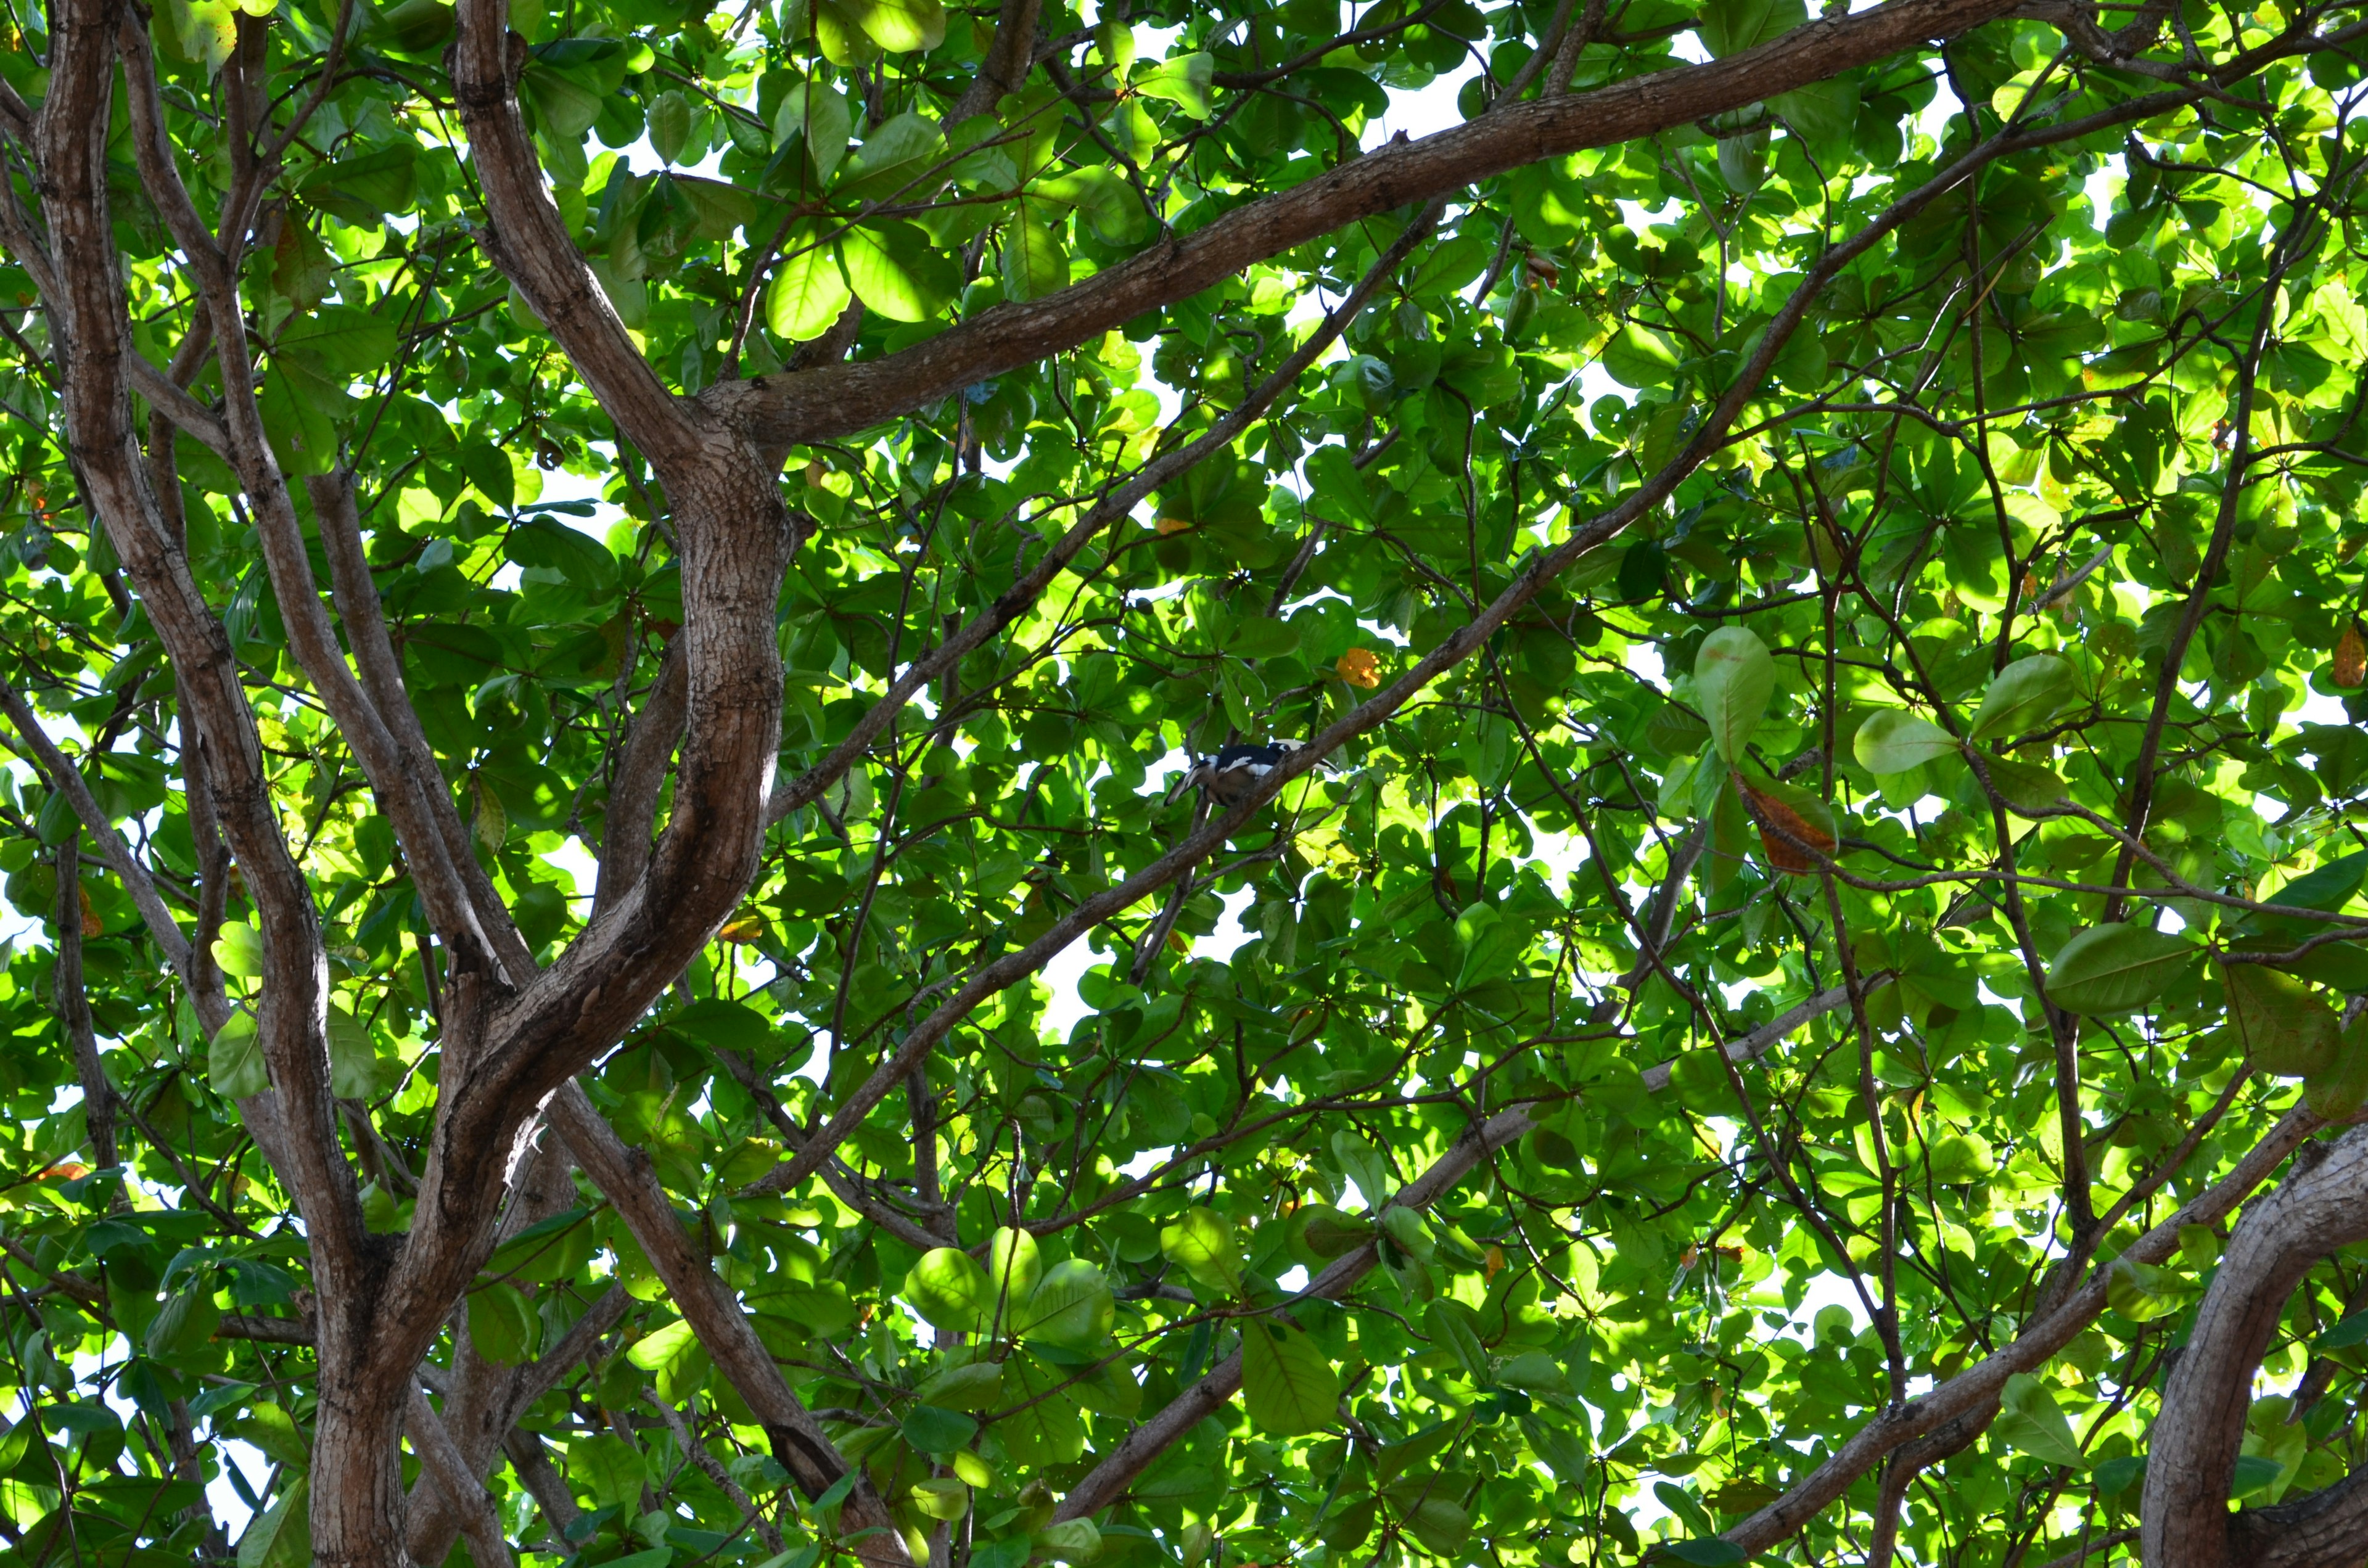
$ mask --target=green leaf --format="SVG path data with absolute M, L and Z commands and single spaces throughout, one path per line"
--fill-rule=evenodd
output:
M 2275 1075 L 2308 1078 L 2336 1067 L 2342 1046 L 2339 1018 L 2318 990 L 2299 979 L 2259 964 L 2224 963 L 2221 971 L 2226 993 L 2230 1032 L 2257 1070 Z
M 2015 1374 L 2009 1379 L 2001 1396 L 2001 1411 L 1989 1430 L 1995 1438 L 2047 1464 L 2086 1469 L 2087 1461 L 2066 1419 L 2046 1385 L 2029 1374 Z
M 679 90 L 670 89 L 650 98 L 646 108 L 647 133 L 653 149 L 663 165 L 671 165 L 676 162 L 688 138 L 691 115 L 690 103 Z M 586 120 L 578 132 L 591 122 Z
M 1933 722 L 1898 710 L 1884 710 L 1871 716 L 1859 727 L 1852 743 L 1853 754 L 1861 765 L 1878 776 L 1898 774 L 1957 751 L 1959 743 Z
M 1748 744 L 1762 721 L 1775 687 L 1775 666 L 1766 646 L 1753 631 L 1738 626 L 1725 626 L 1706 637 L 1696 656 L 1693 675 L 1702 710 L 1720 756 L 1731 764 L 1741 762 Z
M 1060 1263 L 1047 1270 L 1024 1305 L 1013 1312 L 1013 1333 L 1021 1337 L 1072 1348 L 1087 1348 L 1108 1339 L 1114 1317 L 1114 1299 L 1103 1270 L 1087 1261 L 1073 1258 Z
M 1292 1436 L 1328 1427 L 1335 1423 L 1340 1390 L 1337 1372 L 1307 1334 L 1260 1318 L 1247 1319 L 1242 1340 L 1244 1404 L 1254 1426 L 1273 1436 Z
M 2059 808 L 2069 790 L 2065 779 L 2053 770 L 2042 766 L 2002 757 L 1987 757 L 1983 760 L 1992 786 L 2009 808 L 2027 816 L 2036 816 Z
M 145 1338 L 144 1351 L 151 1358 L 171 1364 L 200 1356 L 221 1324 L 223 1313 L 212 1300 L 213 1289 L 210 1279 L 184 1286 L 169 1295 L 151 1324 Z
M 1432 1342 L 1450 1351 L 1457 1364 L 1475 1381 L 1486 1381 L 1489 1369 L 1488 1357 L 1476 1331 L 1470 1309 L 1452 1300 L 1444 1298 L 1432 1301 L 1425 1311 L 1424 1325 Z
M 518 1367 L 533 1358 L 541 1339 L 541 1320 L 521 1292 L 508 1285 L 496 1282 L 478 1288 L 467 1296 L 468 1331 L 481 1356 L 487 1360 Z M 636 1345 L 631 1354 L 636 1366 L 646 1364 L 638 1358 L 651 1341 L 646 1338 Z
M 1429 1494 L 1417 1502 L 1405 1521 L 1408 1528 L 1422 1545 L 1437 1555 L 1452 1558 L 1461 1554 L 1470 1536 L 1471 1517 L 1462 1505 L 1452 1498 Z
M 241 922 L 224 922 L 211 949 L 215 962 L 226 974 L 244 979 L 259 978 L 264 971 L 264 950 L 259 934 L 254 926 Z
M 1210 53 L 1195 52 L 1165 61 L 1136 77 L 1132 85 L 1136 93 L 1172 103 L 1193 119 L 1207 120 L 1211 116 L 1209 91 L 1215 63 Z
M 2305 1102 L 2315 1114 L 2331 1122 L 2348 1121 L 2368 1100 L 2368 1018 L 2362 1018 L 2341 1031 L 2334 1061 L 2305 1078 Z
M 609 1506 L 636 1499 L 648 1475 L 643 1457 L 636 1448 L 613 1432 L 604 1431 L 572 1440 L 567 1446 L 567 1469 L 570 1479 L 589 1492 L 597 1506 Z
M 2067 1012 L 2103 1016 L 2138 1011 L 2161 995 L 2196 959 L 2197 949 L 2184 938 L 2130 923 L 2088 928 L 2076 934 L 2058 953 L 2047 971 L 2046 989 L 2049 999 Z
M 947 1368 L 924 1381 L 915 1391 L 916 1399 L 923 1403 L 957 1410 L 993 1409 L 1000 1400 L 1004 1371 L 1000 1362 L 982 1361 Z
M 1702 1568 L 1726 1568 L 1748 1562 L 1748 1555 L 1739 1548 L 1722 1538 L 1710 1538 L 1662 1543 L 1657 1551 L 1681 1562 Z
M 270 1086 L 268 1069 L 261 1051 L 256 1020 L 251 1013 L 243 1010 L 233 1013 L 214 1036 L 208 1052 L 208 1083 L 214 1092 L 233 1101 L 261 1094 Z
M 337 1097 L 368 1100 L 378 1093 L 378 1057 L 368 1028 L 340 1007 L 333 1007 L 328 1011 L 326 1031 L 332 1094 Z
M 2009 665 L 1990 680 L 1968 736 L 1977 744 L 2001 736 L 2029 734 L 2055 715 L 2073 692 L 2073 671 L 2068 662 L 2054 654 L 2035 654 Z
M 266 1401 L 253 1405 L 246 1415 L 230 1423 L 238 1436 L 282 1463 L 303 1469 L 311 1463 L 311 1443 L 290 1411 L 277 1402 Z
M 1002 1314 L 1008 1320 L 1008 1303 L 1027 1301 L 1034 1292 L 1043 1274 L 1040 1245 L 1032 1233 L 1023 1229 L 1002 1227 L 991 1233 L 985 1272 L 992 1288 L 1006 1304 Z
M 1805 21 L 1804 0 L 1712 0 L 1702 8 L 1697 31 L 1704 47 L 1712 56 L 1724 58 L 1779 37 Z
M 310 1529 L 308 1476 L 298 1472 L 269 1508 L 253 1519 L 240 1540 L 236 1551 L 238 1568 L 308 1568 L 313 1560 Z
M 918 323 L 928 319 L 949 302 L 960 283 L 951 260 L 939 252 L 915 224 L 898 222 L 873 222 L 848 231 L 840 243 L 840 256 L 854 294 L 869 308 L 895 322 Z
M 1602 351 L 1601 363 L 1605 371 L 1619 384 L 1640 391 L 1664 387 L 1673 382 L 1680 357 L 1673 340 L 1661 333 L 1630 322 L 1614 334 Z
M 1242 1266 L 1231 1220 L 1210 1208 L 1190 1207 L 1159 1232 L 1161 1252 L 1199 1283 L 1224 1297 L 1238 1295 L 1242 1285 Z
M 309 315 L 291 320 L 275 345 L 278 353 L 302 357 L 321 373 L 338 378 L 369 377 L 383 370 L 395 356 L 398 341 L 394 323 L 378 314 L 347 306 L 324 306 Z
M 939 1248 L 924 1254 L 906 1276 L 903 1294 L 928 1323 L 943 1331 L 960 1333 L 981 1332 L 988 1320 L 995 1300 L 995 1290 L 985 1270 L 966 1253 L 955 1248 Z
M 1057 234 L 1044 223 L 1029 220 L 1023 213 L 1008 229 L 1003 241 L 1003 271 L 1008 297 L 1022 302 L 1042 298 L 1068 285 L 1069 263 Z
M 917 1451 L 928 1453 L 946 1453 L 967 1446 L 979 1430 L 978 1422 L 970 1416 L 923 1403 L 909 1409 L 902 1420 L 901 1428 L 906 1441 Z
M 1104 1542 L 1099 1528 L 1089 1518 L 1077 1518 L 1047 1525 L 1032 1533 L 1031 1542 L 1040 1555 L 1056 1562 L 1076 1563 L 1090 1562 L 1103 1551 Z
M 924 52 L 937 49 L 946 35 L 946 15 L 941 0 L 837 0 L 850 14 L 868 37 L 883 51 L 892 53 Z
M 670 1028 L 708 1046 L 763 1061 L 775 1041 L 772 1024 L 765 1016 L 746 1004 L 720 998 L 703 998 L 670 1016 L 666 1021 Z
M 2323 1333 L 2314 1342 L 2314 1349 L 2329 1350 L 2346 1348 L 2368 1342 L 2368 1310 L 2349 1315 Z
M 2106 1289 L 2108 1301 L 2113 1311 L 2134 1323 L 2144 1323 L 2180 1310 L 2193 1294 L 2192 1283 L 2173 1271 L 2123 1258 L 2115 1259 L 2108 1270 Z

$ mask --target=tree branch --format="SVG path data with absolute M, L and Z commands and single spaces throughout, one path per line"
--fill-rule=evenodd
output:
M 2294 1289 L 2321 1257 L 2368 1237 L 2368 1127 L 2347 1132 L 2331 1143 L 2303 1148 L 2280 1188 L 2249 1208 L 2237 1227 L 2201 1304 L 2184 1349 L 2165 1383 L 2160 1412 L 2152 1426 L 2146 1484 L 2141 1503 L 2142 1554 L 2149 1568 L 2225 1568 L 2232 1562 L 2228 1495 L 2252 1400 L 2253 1373 L 2266 1352 Z M 2349 1518 L 2368 1506 L 2368 1496 L 2336 1511 Z M 2355 1530 L 2349 1540 L 2355 1557 L 2361 1539 Z
M 791 1392 L 737 1303 L 692 1244 L 644 1154 L 623 1144 L 578 1085 L 570 1081 L 552 1096 L 546 1113 L 586 1172 L 623 1218 L 700 1342 L 764 1427 L 776 1457 L 806 1497 L 817 1497 L 848 1474 L 850 1467 L 819 1423 Z M 910 1568 L 903 1543 L 870 1479 L 860 1473 L 843 1506 L 850 1531 L 882 1527 L 855 1545 L 856 1553 L 869 1568 Z
M 761 445 L 777 448 L 852 433 L 946 397 L 960 389 L 1076 346 L 1162 305 L 1189 297 L 1252 265 L 1350 222 L 1441 196 L 1545 157 L 1633 140 L 1763 100 L 1936 39 L 1953 38 L 2012 9 L 2020 0 L 1896 0 L 1870 11 L 1814 21 L 1770 42 L 1719 61 L 1632 78 L 1587 94 L 1512 102 L 1464 126 L 1356 157 L 1292 189 L 1247 204 L 1188 236 L 1170 236 L 1131 260 L 1035 301 L 1002 304 L 920 345 L 876 360 L 720 383 L 698 400 Z

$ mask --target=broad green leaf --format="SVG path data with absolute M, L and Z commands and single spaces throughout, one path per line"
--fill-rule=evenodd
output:
M 916 1397 L 924 1403 L 957 1410 L 992 1409 L 999 1400 L 1004 1371 L 1000 1363 L 983 1361 L 945 1369 L 922 1382 L 916 1390 Z
M 1197 1206 L 1189 1208 L 1159 1232 L 1159 1245 L 1164 1255 L 1202 1286 L 1224 1297 L 1238 1294 L 1242 1284 L 1242 1266 L 1231 1220 L 1212 1210 Z
M 2273 1075 L 2308 1078 L 2337 1067 L 2342 1046 L 2339 1018 L 2318 990 L 2299 979 L 2259 964 L 2222 963 L 2221 971 L 2228 1003 L 2230 1034 L 2258 1070 Z
M 1030 1299 L 1044 1273 L 1040 1248 L 1034 1233 L 1023 1229 L 1002 1227 L 992 1233 L 985 1271 L 991 1291 L 1004 1302 L 1001 1311 L 1008 1322 L 1011 1304 Z
M 647 1476 L 645 1462 L 639 1449 L 613 1432 L 603 1431 L 572 1440 L 566 1447 L 567 1471 L 571 1479 L 589 1492 L 597 1505 L 605 1506 L 636 1497 Z
M 1315 1431 L 1335 1424 L 1340 1390 L 1337 1372 L 1308 1335 L 1261 1318 L 1247 1319 L 1242 1340 L 1244 1404 L 1253 1424 L 1262 1432 L 1280 1437 Z
M 967 1445 L 979 1430 L 978 1422 L 966 1415 L 921 1403 L 906 1412 L 901 1425 L 905 1438 L 917 1450 L 928 1453 L 946 1453 Z
M 222 1323 L 222 1312 L 213 1301 L 211 1281 L 187 1285 L 170 1294 L 150 1325 L 145 1341 L 145 1353 L 153 1359 L 170 1363 L 188 1360 L 200 1355 Z
M 906 1277 L 903 1293 L 923 1318 L 937 1328 L 950 1332 L 978 1332 L 985 1326 L 995 1304 L 996 1290 L 981 1264 L 958 1248 L 938 1248 L 923 1255 Z
M 676 162 L 689 135 L 691 113 L 689 102 L 679 90 L 670 89 L 651 97 L 646 108 L 647 131 L 652 147 L 662 164 L 671 165 Z M 590 123 L 588 119 L 575 129 L 579 131 Z
M 2184 938 L 2132 923 L 2092 927 L 2077 933 L 2055 956 L 2047 971 L 2046 988 L 2049 1000 L 2070 1013 L 2112 1015 L 2141 1010 L 2156 999 L 2193 962 L 2198 949 Z
M 1702 710 L 1720 756 L 1731 764 L 1741 762 L 1748 744 L 1764 718 L 1775 684 L 1775 665 L 1763 642 L 1747 628 L 1731 626 L 1720 628 L 1704 640 L 1696 656 L 1693 675 Z
M 1660 1550 L 1676 1560 L 1702 1568 L 1726 1568 L 1746 1562 L 1748 1559 L 1744 1551 L 1728 1541 L 1715 1537 L 1664 1543 Z
M 1099 1528 L 1090 1518 L 1077 1518 L 1047 1525 L 1034 1532 L 1031 1540 L 1038 1553 L 1050 1560 L 1072 1564 L 1088 1562 L 1101 1554 L 1104 1544 Z
M 2042 766 L 2004 757 L 1988 757 L 1983 762 L 1991 784 L 2009 808 L 2025 816 L 2034 816 L 2058 810 L 2068 791 L 2065 779 L 2054 770 Z
M 468 1330 L 481 1356 L 490 1361 L 518 1367 L 532 1358 L 541 1342 L 541 1320 L 521 1292 L 508 1285 L 497 1282 L 480 1287 L 468 1295 Z M 643 1359 L 655 1341 L 663 1339 L 669 1331 L 663 1331 L 638 1343 L 628 1355 L 638 1367 L 651 1365 Z M 676 1326 L 687 1330 L 687 1324 Z
M 1097 1345 L 1110 1336 L 1115 1305 L 1108 1280 L 1099 1267 L 1082 1259 L 1074 1258 L 1056 1264 L 1047 1270 L 1024 1304 L 1012 1311 L 1013 1332 L 1022 1337 L 1081 1349 Z
M 2144 1323 L 2180 1309 L 2194 1294 L 2192 1283 L 2172 1271 L 2124 1259 L 2116 1259 L 2109 1267 L 2106 1283 L 2108 1301 L 2115 1312 L 2134 1323 Z
M 890 53 L 925 52 L 935 49 L 945 40 L 946 16 L 940 0 L 839 0 L 872 41 Z
M 301 357 L 324 374 L 336 378 L 370 377 L 385 369 L 393 358 L 399 342 L 394 324 L 374 313 L 349 307 L 330 306 L 290 323 L 275 345 L 279 353 Z
M 1697 30 L 1704 47 L 1713 57 L 1725 57 L 1770 40 L 1799 25 L 1806 18 L 1803 0 L 1711 0 L 1702 10 Z
M 2305 1078 L 2305 1100 L 2312 1111 L 2331 1122 L 2345 1122 L 2368 1101 L 2368 1019 L 2359 1020 L 2341 1031 L 2334 1060 Z
M 1172 103 L 1192 119 L 1205 120 L 1211 117 L 1209 92 L 1214 67 L 1213 57 L 1201 51 L 1166 60 L 1135 78 L 1132 85 L 1136 93 Z
M 237 1568 L 305 1568 L 313 1561 L 309 1519 L 309 1477 L 299 1471 L 268 1510 L 254 1517 L 238 1541 Z
M 341 1008 L 332 1007 L 327 1016 L 326 1034 L 332 1094 L 341 1098 L 368 1099 L 378 1094 L 378 1062 L 375 1048 L 367 1028 Z
M 1431 1302 L 1425 1312 L 1424 1325 L 1434 1344 L 1449 1351 L 1457 1364 L 1474 1381 L 1486 1379 L 1490 1365 L 1468 1308 L 1450 1298 Z
M 1017 301 L 1038 300 L 1066 286 L 1069 280 L 1068 260 L 1057 235 L 1048 225 L 1021 217 L 1015 219 L 1004 235 L 1004 275 L 1008 295 Z
M 1857 731 L 1852 743 L 1853 753 L 1860 764 L 1876 775 L 1898 774 L 1957 751 L 1957 742 L 1935 723 L 1898 710 L 1884 710 L 1869 717 Z
M 2070 664 L 2055 654 L 2034 654 L 2011 663 L 1991 678 L 1968 735 L 1975 743 L 2025 734 L 2036 730 L 2055 715 L 2073 693 L 2073 672 Z
M 263 973 L 264 951 L 260 935 L 254 926 L 241 922 L 224 922 L 212 948 L 213 960 L 225 974 L 243 979 L 259 978 Z
M 905 222 L 872 222 L 849 230 L 840 242 L 840 258 L 854 293 L 868 308 L 894 321 L 917 323 L 928 319 L 950 301 L 957 281 L 951 261 L 933 248 L 919 228 Z
M 2065 1415 L 2047 1386 L 2032 1375 L 2017 1373 L 2009 1378 L 2001 1397 L 2001 1411 L 1990 1428 L 1992 1437 L 2048 1464 L 2086 1469 L 2087 1460 Z
M 214 1092 L 234 1101 L 260 1094 L 269 1087 L 268 1068 L 261 1051 L 256 1024 L 252 1013 L 242 1010 L 233 1014 L 214 1036 L 208 1051 L 208 1083 Z
M 1669 385 L 1674 379 L 1680 357 L 1672 340 L 1663 334 L 1631 322 L 1615 334 L 1605 347 L 1602 362 L 1604 369 L 1618 383 L 1639 391 Z

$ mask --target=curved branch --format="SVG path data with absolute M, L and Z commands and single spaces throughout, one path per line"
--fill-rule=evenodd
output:
M 2251 1404 L 2253 1375 L 2298 1284 L 2318 1261 L 2337 1249 L 2368 1238 L 2368 1127 L 2299 1153 L 2283 1185 L 2246 1212 L 2198 1309 L 2192 1332 L 2165 1386 L 2160 1412 L 2153 1426 L 2141 1510 L 2142 1554 L 2149 1568 L 2222 1568 L 2241 1559 L 2232 1552 L 2227 1500 Z M 2348 1520 L 2368 1505 L 2368 1489 L 2353 1488 L 2328 1506 L 2328 1514 Z M 2351 1557 L 2358 1556 L 2360 1536 L 2350 1536 Z
M 1510 103 L 1467 125 L 1350 160 L 1292 190 L 1253 201 L 1189 236 L 1172 236 L 1129 261 L 1032 302 L 1001 305 L 919 346 L 874 360 L 717 384 L 698 400 L 762 445 L 776 447 L 852 433 L 1088 340 L 1155 308 L 1199 292 L 1250 265 L 1359 220 L 1439 197 L 1548 156 L 1632 140 L 1759 101 L 1931 40 L 1954 37 L 2011 10 L 2020 0 L 1896 0 L 1873 10 L 1810 23 L 1768 43 L 1716 62 L 1633 78 L 1593 92 Z
M 545 187 L 536 153 L 518 110 L 514 86 L 525 57 L 525 40 L 508 30 L 503 0 L 461 0 L 449 62 L 489 222 L 480 237 L 490 258 L 516 285 L 619 426 L 620 433 L 661 470 L 700 459 L 710 436 L 693 425 L 687 403 L 667 391 L 642 356 L 572 240 Z
M 2228 1518 L 2228 1561 L 2250 1568 L 2357 1568 L 2363 1540 L 2368 1540 L 2368 1465 L 2354 1469 L 2343 1481 L 2290 1502 L 2266 1508 L 2247 1509 Z
M 811 1412 L 797 1399 L 732 1294 L 693 1246 L 644 1153 L 627 1147 L 598 1112 L 580 1085 L 571 1080 L 552 1096 L 547 1114 L 584 1170 L 623 1218 L 703 1348 L 757 1417 L 777 1458 L 806 1498 L 817 1497 L 848 1475 L 850 1466 Z M 856 1556 L 869 1568 L 909 1568 L 911 1561 L 870 1478 L 860 1471 L 844 1505 L 849 1533 L 879 1526 L 855 1545 Z
M 978 67 L 975 78 L 946 117 L 945 124 L 951 129 L 975 116 L 992 113 L 1003 97 L 1019 91 L 1031 65 L 1042 0 L 1003 0 L 994 37 Z

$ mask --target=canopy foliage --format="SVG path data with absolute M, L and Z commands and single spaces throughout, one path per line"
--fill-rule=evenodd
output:
M 17 931 L 0 968 L 0 1324 L 17 1395 L 0 1460 L 8 1568 L 538 1562 L 581 1568 L 1826 1562 L 2355 1564 L 2367 1526 L 2368 1132 L 2338 1133 L 2368 1096 L 2362 475 L 2368 472 L 2368 30 L 2356 4 L 1921 0 L 1809 19 L 1800 0 L 12 0 L 0 62 L 0 635 L 8 649 L 0 856 Z M 1194 754 L 1303 740 L 1239 806 L 1168 790 Z M 1392 142 L 1392 118 L 1452 95 L 1460 129 Z

